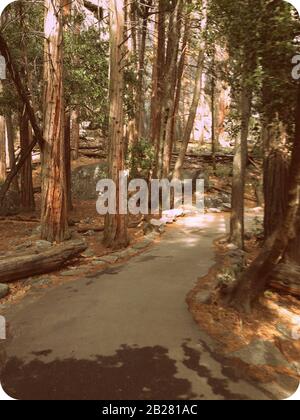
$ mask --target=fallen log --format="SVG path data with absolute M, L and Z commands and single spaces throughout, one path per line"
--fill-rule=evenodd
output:
M 32 276 L 44 274 L 52 272 L 64 266 L 66 262 L 75 257 L 87 249 L 87 245 L 81 241 L 75 240 L 66 242 L 60 245 L 55 245 L 51 248 L 38 254 L 34 254 L 10 257 L 3 261 L 0 261 L 0 282 L 7 283 L 12 281 L 24 279 Z
M 104 230 L 104 226 L 86 225 L 79 225 L 77 229 L 77 232 L 80 233 L 86 233 L 90 231 L 99 232 L 103 232 Z
M 106 158 L 107 156 L 107 154 L 103 152 L 97 152 L 83 151 L 81 150 L 79 151 L 80 155 L 90 158 Z

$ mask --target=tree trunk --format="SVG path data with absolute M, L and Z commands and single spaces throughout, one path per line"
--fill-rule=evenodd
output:
M 42 212 L 41 217 L 42 227 L 41 238 L 52 242 L 61 242 L 70 238 L 68 227 L 67 212 L 67 199 L 66 184 L 64 131 L 63 74 L 63 41 L 62 4 L 60 0 L 46 0 L 45 4 L 46 8 L 45 23 L 45 38 L 44 89 L 44 144 L 42 150 Z
M 71 121 L 70 112 L 66 111 L 65 114 L 65 128 L 64 132 L 65 154 L 65 161 L 66 181 L 66 185 L 67 203 L 68 211 L 71 211 L 73 209 L 72 198 L 71 175 L 72 177 L 71 168 Z
M 163 151 L 162 162 L 162 174 L 165 179 L 170 175 L 170 166 L 173 144 L 172 131 L 175 112 L 176 89 L 178 74 L 178 67 L 177 65 L 179 49 L 179 45 L 182 22 L 182 15 L 183 1 L 178 0 L 175 7 L 174 13 L 172 13 L 172 18 L 170 18 L 170 24 L 168 44 L 167 55 L 167 68 L 166 77 L 165 94 L 162 119 L 163 117 L 162 140 Z
M 195 81 L 193 97 L 189 112 L 188 120 L 187 121 L 184 132 L 182 145 L 175 166 L 173 174 L 173 179 L 180 179 L 182 170 L 184 163 L 185 158 L 193 129 L 194 128 L 197 111 L 201 96 L 202 90 L 202 81 L 204 61 L 205 48 L 206 42 L 201 40 L 199 47 L 199 52 L 195 77 Z M 202 18 L 200 26 L 203 37 L 207 27 L 207 0 L 202 0 Z
M 0 116 L 0 184 L 4 183 L 4 182 L 6 178 L 6 145 L 5 126 L 5 120 L 4 116 Z
M 173 148 L 176 143 L 176 129 L 179 120 L 178 115 L 181 97 L 182 89 L 182 80 L 186 64 L 186 60 L 190 33 L 191 27 L 191 17 L 189 11 L 185 18 L 184 33 L 182 43 L 182 47 L 178 65 L 176 85 L 176 90 L 173 111 L 172 110 L 170 133 L 170 142 L 171 146 L 169 151 L 172 155 Z M 187 1 L 189 7 L 191 1 Z
M 71 111 L 71 144 L 72 156 L 72 160 L 78 160 L 79 155 L 80 135 L 79 113 L 79 110 L 77 106 L 76 106 L 74 110 Z
M 33 211 L 35 207 L 33 186 L 32 171 L 32 159 L 30 154 L 26 160 L 22 168 L 21 173 L 21 205 L 23 210 L 28 211 Z M 21 157 L 25 153 L 29 146 L 32 141 L 32 136 L 31 127 L 29 123 L 28 115 L 25 113 L 25 107 L 20 116 L 20 135 Z
M 289 175 L 288 187 L 288 197 L 287 208 L 283 222 L 276 232 L 267 241 L 260 254 L 250 267 L 245 271 L 233 293 L 231 302 L 237 309 L 249 312 L 253 304 L 264 291 L 267 285 L 270 280 L 270 276 L 279 263 L 283 262 L 285 256 L 295 242 L 299 244 L 300 196 L 300 97 L 300 86 L 298 86 L 296 117 L 296 130 Z
M 37 254 L 24 255 L 20 256 L 17 255 L 13 257 L 7 258 L 4 261 L 0 260 L 0 281 L 6 283 L 17 280 L 23 279 L 34 276 L 52 272 L 64 266 L 67 261 L 77 256 L 86 250 L 87 246 L 83 241 L 68 241 L 67 243 L 56 246 L 54 246 L 48 250 Z
M 249 124 L 251 113 L 251 107 L 252 97 L 251 92 L 246 84 L 245 76 L 241 94 L 241 131 L 240 136 L 236 139 L 235 154 L 233 164 L 232 198 L 232 208 L 230 224 L 230 241 L 242 249 L 244 248 L 244 206 L 245 184 L 248 140 Z
M 216 171 L 216 152 L 217 146 L 216 141 L 217 143 L 215 125 L 216 120 L 215 111 L 215 107 L 216 87 L 215 77 L 213 73 L 212 75 L 211 86 L 211 120 L 212 118 L 211 127 L 211 131 L 212 143 L 211 141 L 212 147 L 212 156 L 213 168 L 214 174 Z
M 30 155 L 37 142 L 42 146 L 44 142 L 42 131 L 39 126 L 36 118 L 32 103 L 31 95 L 28 95 L 28 88 L 26 84 L 22 83 L 18 69 L 11 56 L 10 51 L 6 42 L 2 35 L 0 33 L 0 52 L 4 57 L 6 61 L 8 70 L 17 92 L 21 102 L 25 105 L 27 114 L 34 132 L 34 136 L 33 140 L 28 148 L 24 154 L 16 165 L 15 169 L 11 170 L 0 190 L 0 206 L 3 203 L 5 196 L 12 182 L 23 166 Z
M 105 220 L 104 242 L 107 247 L 119 249 L 127 246 L 129 242 L 127 228 L 127 215 L 121 214 L 121 210 L 119 200 L 120 183 L 119 182 L 119 175 L 125 169 L 124 148 L 124 119 L 123 100 L 124 80 L 123 61 L 124 39 L 124 0 L 110 0 L 110 83 L 109 90 L 110 94 L 109 127 L 109 137 L 110 141 L 108 162 L 109 170 L 109 178 L 115 182 L 117 194 L 117 203 L 116 214 L 107 214 Z
M 11 113 L 7 113 L 5 120 L 6 118 L 7 139 L 8 148 L 9 160 L 9 164 L 10 170 L 11 172 L 15 170 L 16 166 L 15 150 L 14 137 L 14 131 L 12 115 Z M 12 187 L 16 192 L 19 192 L 19 186 L 17 177 L 16 177 L 13 182 Z
M 182 143 L 178 158 L 176 162 L 174 171 L 173 178 L 180 179 L 183 166 L 188 147 L 195 122 L 195 119 L 197 114 L 197 110 L 201 95 L 202 87 L 202 77 L 204 57 L 204 51 L 201 49 L 199 54 L 196 73 L 195 80 L 195 84 L 193 98 L 192 103 L 190 108 L 188 120 L 186 124 Z
M 289 164 L 289 160 L 287 150 L 287 144 L 286 135 L 283 125 L 278 121 L 274 121 L 273 123 L 268 125 L 267 134 L 267 140 L 264 146 L 265 151 L 264 162 L 264 199 L 265 203 L 264 226 L 265 237 L 266 239 L 272 235 L 276 230 L 278 225 L 282 223 L 286 209 L 286 206 L 288 198 L 288 192 L 286 188 L 288 178 Z
M 136 106 L 136 114 L 135 118 L 136 132 L 137 138 L 134 140 L 138 141 L 139 139 L 144 137 L 145 131 L 145 123 L 144 119 L 145 107 L 144 79 L 145 71 L 145 65 L 146 43 L 147 39 L 148 19 L 149 10 L 153 0 L 148 0 L 141 10 L 143 10 L 142 25 L 140 39 L 141 37 L 139 52 L 138 72 L 138 76 L 136 96 L 137 105 Z
M 162 101 L 164 88 L 165 60 L 165 41 L 166 37 L 165 30 L 165 23 L 166 19 L 165 4 L 165 0 L 159 0 L 159 7 L 157 19 L 157 48 L 154 67 L 153 65 L 153 81 L 151 105 L 152 114 L 151 117 L 151 140 L 155 150 L 155 159 L 154 172 L 153 176 L 156 177 L 158 173 L 160 150 L 161 128 L 162 118 Z

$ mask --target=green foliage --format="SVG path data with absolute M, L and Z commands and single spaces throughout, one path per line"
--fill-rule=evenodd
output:
M 108 62 L 109 46 L 108 42 L 101 41 L 99 37 L 99 31 L 92 27 L 77 34 L 72 31 L 66 32 L 64 43 L 65 83 L 65 94 L 66 104 L 70 107 L 78 105 L 81 111 L 81 120 L 87 119 L 95 126 L 101 128 L 103 132 L 106 132 L 108 125 L 108 75 L 109 69 Z
M 155 157 L 155 153 L 153 145 L 149 141 L 145 139 L 141 139 L 130 147 L 129 148 L 127 158 L 127 165 L 130 169 L 130 173 L 132 178 L 136 178 L 140 177 L 147 178 L 151 169 L 152 169 Z

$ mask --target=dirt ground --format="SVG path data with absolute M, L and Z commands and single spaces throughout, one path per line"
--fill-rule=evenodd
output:
M 187 300 L 190 310 L 199 326 L 219 343 L 223 354 L 228 355 L 245 347 L 255 340 L 262 340 L 276 346 L 284 357 L 290 363 L 299 363 L 300 359 L 300 301 L 296 297 L 280 294 L 271 289 L 266 291 L 254 308 L 251 315 L 241 314 L 234 309 L 224 305 L 218 287 L 213 288 L 211 299 L 206 303 L 201 303 L 196 299 L 198 295 L 218 284 L 218 276 L 232 266 L 233 262 L 224 252 L 224 246 L 216 241 L 216 264 L 204 278 L 200 278 L 197 284 L 188 296 Z M 296 373 L 286 368 L 266 366 L 262 368 L 245 364 L 240 360 L 236 360 L 240 367 L 252 379 L 267 382 L 275 378 L 276 373 L 283 374 L 300 379 L 300 370 Z M 246 257 L 249 263 L 258 254 L 258 244 L 248 240 Z

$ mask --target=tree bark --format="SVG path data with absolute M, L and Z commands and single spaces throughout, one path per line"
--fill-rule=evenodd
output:
M 197 111 L 198 105 L 200 100 L 202 88 L 202 77 L 204 57 L 204 51 L 201 49 L 199 53 L 196 73 L 195 80 L 195 84 L 193 98 L 192 103 L 190 109 L 189 116 L 185 128 L 182 145 L 176 162 L 174 171 L 173 178 L 180 179 L 183 166 L 188 147 L 195 122 Z
M 6 116 L 5 121 L 6 119 L 7 139 L 8 148 L 9 160 L 9 165 L 10 171 L 14 171 L 16 167 L 15 149 L 14 138 L 14 131 L 12 114 L 10 111 Z M 13 189 L 17 192 L 19 192 L 19 187 L 18 180 L 16 177 L 13 182 Z
M 247 156 L 249 124 L 251 112 L 252 93 L 246 83 L 246 78 L 244 74 L 241 96 L 241 131 L 240 136 L 236 138 L 235 153 L 233 164 L 232 198 L 232 207 L 230 225 L 230 241 L 242 249 L 244 248 L 244 206 L 245 184 Z
M 289 160 L 287 150 L 287 137 L 283 126 L 277 119 L 270 124 L 268 124 L 267 133 L 267 140 L 264 145 L 265 154 L 264 159 L 264 199 L 265 203 L 264 214 L 264 230 L 266 239 L 272 235 L 277 230 L 278 224 L 282 223 L 286 209 L 286 206 L 288 198 L 288 192 L 286 188 L 289 170 Z
M 30 145 L 26 151 L 20 159 L 15 168 L 10 172 L 0 190 L 0 205 L 2 205 L 6 194 L 11 184 L 15 177 L 26 162 L 26 161 L 38 141 L 41 147 L 44 142 L 43 135 L 36 118 L 31 99 L 31 95 L 28 95 L 28 87 L 22 83 L 18 69 L 16 65 L 13 61 L 8 47 L 6 41 L 0 33 L 0 51 L 2 55 L 6 61 L 6 65 L 21 101 L 26 107 L 26 112 L 30 121 L 32 128 L 34 132 L 34 136 L 33 140 Z
M 139 54 L 138 67 L 138 75 L 136 95 L 136 99 L 137 103 L 136 108 L 136 114 L 135 118 L 136 120 L 135 124 L 136 128 L 136 137 L 135 142 L 144 137 L 145 131 L 145 120 L 144 122 L 145 114 L 145 99 L 144 86 L 145 66 L 146 50 L 147 32 L 148 26 L 149 10 L 153 0 L 146 0 L 142 8 L 142 25 L 140 37 L 141 41 L 140 42 Z
M 206 42 L 201 40 L 199 47 L 199 52 L 196 69 L 194 90 L 192 102 L 190 107 L 188 119 L 185 128 L 183 137 L 183 141 L 181 147 L 175 166 L 173 174 L 173 179 L 180 179 L 183 166 L 188 147 L 193 129 L 194 128 L 197 111 L 201 96 L 202 90 L 202 81 L 204 61 L 205 48 Z M 202 11 L 201 30 L 203 36 L 207 28 L 207 0 L 202 0 Z
M 62 2 L 59 0 L 46 0 L 45 4 L 46 8 L 45 21 L 45 38 L 44 89 L 44 144 L 42 148 L 42 204 L 41 221 L 42 227 L 41 238 L 52 242 L 62 242 L 70 237 L 68 226 L 67 213 L 67 201 L 65 159 L 64 128 L 63 55 L 62 46 L 63 41 Z
M 71 121 L 70 112 L 66 111 L 65 114 L 65 128 L 64 133 L 65 155 L 65 160 L 66 182 L 67 205 L 68 211 L 70 211 L 73 209 L 72 198 L 72 192 L 71 179 L 72 175 L 71 168 Z
M 87 246 L 84 242 L 78 241 L 68 241 L 67 243 L 56 246 L 54 246 L 48 250 L 38 254 L 17 256 L 7 258 L 3 261 L 0 260 L 0 281 L 6 283 L 17 280 L 23 279 L 34 276 L 52 272 L 64 266 L 67 261 L 75 257 L 86 250 Z
M 153 81 L 151 105 L 152 114 L 151 115 L 151 140 L 155 150 L 155 163 L 153 176 L 157 177 L 158 173 L 160 149 L 161 130 L 162 120 L 162 101 L 164 89 L 165 59 L 165 41 L 166 37 L 165 30 L 166 15 L 165 8 L 165 0 L 159 0 L 159 7 L 157 19 L 157 48 L 154 67 L 153 65 Z
M 77 106 L 76 106 L 74 110 L 71 111 L 71 144 L 72 156 L 72 160 L 78 160 L 79 155 L 80 135 L 79 113 L 79 110 Z
M 21 206 L 24 211 L 33 211 L 35 207 L 33 186 L 32 171 L 32 164 L 31 153 L 27 158 L 21 170 Z M 24 109 L 21 113 L 20 118 L 20 135 L 21 157 L 25 153 L 29 146 L 32 141 L 32 135 L 31 128 L 28 117 Z
M 175 113 L 176 87 L 178 76 L 178 68 L 177 64 L 179 51 L 179 45 L 182 22 L 182 14 L 183 2 L 179 0 L 176 3 L 174 12 L 170 20 L 170 24 L 167 55 L 167 67 L 164 104 L 163 109 L 163 116 L 162 143 L 163 147 L 162 166 L 162 174 L 165 179 L 170 175 L 170 166 L 173 144 L 172 132 Z
M 5 126 L 5 120 L 4 116 L 0 116 L 0 184 L 4 183 L 6 178 L 6 145 Z
M 119 200 L 119 194 L 120 188 L 119 175 L 125 169 L 125 165 L 124 148 L 125 150 L 123 96 L 124 84 L 123 55 L 124 45 L 124 0 L 110 0 L 110 82 L 109 91 L 110 95 L 109 126 L 109 137 L 110 141 L 108 162 L 109 170 L 109 178 L 115 182 L 117 194 L 117 203 L 116 214 L 107 214 L 105 220 L 104 242 L 107 247 L 116 249 L 120 249 L 127 246 L 129 242 L 127 227 L 127 215 L 121 214 L 121 210 Z
M 300 86 L 299 84 L 297 95 L 296 124 L 296 130 L 289 175 L 288 188 L 288 202 L 283 222 L 276 232 L 267 240 L 265 245 L 260 254 L 257 258 L 241 277 L 232 295 L 231 304 L 238 309 L 243 311 L 250 312 L 253 305 L 266 288 L 270 280 L 270 276 L 279 264 L 284 261 L 285 256 L 291 246 L 296 240 L 299 244 L 300 196 L 300 167 L 299 163 L 300 159 Z

